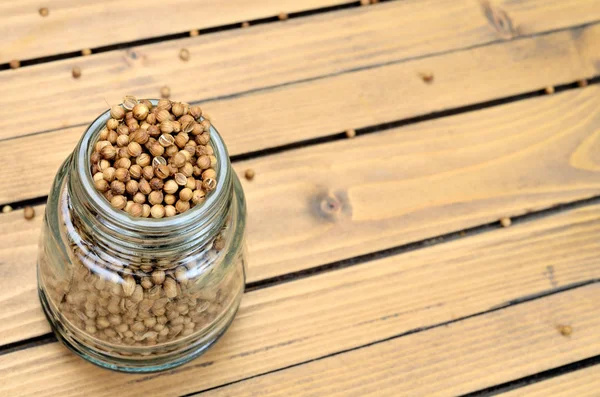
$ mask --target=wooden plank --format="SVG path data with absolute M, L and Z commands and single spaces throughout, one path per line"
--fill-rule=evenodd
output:
M 569 397 L 573 396 L 584 397 L 596 397 L 600 388 L 600 365 L 597 365 L 583 369 L 578 370 L 543 381 L 539 382 L 504 393 L 501 397 L 516 397 L 520 396 L 537 397 L 545 397 L 549 396 L 558 397 Z
M 541 88 L 548 84 L 566 83 L 594 73 L 594 58 L 586 55 L 589 47 L 583 43 L 595 43 L 600 54 L 600 24 L 582 30 L 577 39 L 573 39 L 572 32 L 562 32 L 489 46 L 339 75 L 313 81 L 285 86 L 230 99 L 224 99 L 207 102 L 204 107 L 210 111 L 217 126 L 223 134 L 232 155 L 330 134 L 350 128 L 357 128 L 405 118 Z M 0 193 L 0 203 L 46 195 L 56 170 L 75 145 L 85 127 L 76 127 L 69 129 L 4 141 L 0 147 L 0 158 L 6 166 L 0 168 L 0 180 L 5 187 Z M 436 70 L 436 82 L 432 85 L 424 84 L 416 75 L 418 70 Z M 590 96 L 597 92 L 594 87 L 589 89 Z M 562 67 L 547 67 L 548 64 L 560 64 Z M 538 123 L 547 122 L 537 118 Z
M 0 98 L 0 139 L 19 136 L 47 130 L 88 123 L 106 108 L 106 102 L 118 103 L 125 94 L 156 98 L 162 85 L 170 86 L 173 98 L 188 101 L 206 100 L 304 80 L 339 74 L 349 71 L 503 40 L 504 36 L 492 27 L 477 2 L 469 0 L 446 1 L 442 0 L 415 1 L 411 0 L 358 8 L 275 24 L 156 44 L 38 65 L 0 73 L 0 85 L 4 94 Z M 597 73 L 594 62 L 599 46 L 596 33 L 577 30 L 551 42 L 541 39 L 524 48 L 517 44 L 497 48 L 502 54 L 490 55 L 490 51 L 467 53 L 462 56 L 473 59 L 453 64 L 453 60 L 413 63 L 396 77 L 397 69 L 387 69 L 386 82 L 402 95 L 402 103 L 413 102 L 412 115 L 459 105 L 457 97 L 436 99 L 449 80 L 456 83 L 447 89 L 480 92 L 484 88 L 499 96 L 591 76 Z M 514 23 L 533 34 L 564 27 L 562 11 L 570 22 L 588 20 L 592 15 L 600 20 L 600 0 L 581 0 L 582 6 L 565 8 L 554 0 L 527 0 L 518 5 L 506 4 L 507 9 L 532 6 L 537 13 L 526 13 Z M 212 110 L 221 118 L 222 129 L 239 135 L 241 126 L 225 122 L 248 114 L 224 104 Z M 380 103 L 389 100 L 383 91 L 379 96 L 366 95 L 356 106 L 372 108 L 387 105 Z M 343 94 L 360 97 L 357 91 L 368 90 L 370 82 L 360 78 L 357 84 L 345 88 Z M 436 77 L 432 86 L 424 85 L 417 74 L 434 70 Z M 252 102 L 264 100 L 259 113 L 251 116 L 257 118 L 270 107 L 279 108 L 276 102 L 256 97 Z M 187 47 L 192 55 L 188 62 L 179 61 L 178 50 Z M 284 103 L 302 109 L 309 105 L 299 98 Z M 82 68 L 83 76 L 75 81 L 70 75 L 74 66 Z M 292 137 L 279 133 L 274 144 L 291 142 Z M 579 13 L 580 9 L 588 12 L 588 3 L 597 4 L 596 12 Z M 310 134 L 303 132 L 298 138 L 331 133 L 331 131 Z M 280 119 L 259 120 L 275 126 Z M 251 129 L 250 137 L 262 136 Z M 524 63 L 513 71 L 514 63 Z M 293 122 L 306 126 L 296 117 Z M 551 63 L 562 67 L 549 68 Z
M 248 203 L 249 282 L 256 281 L 494 221 L 504 216 L 512 216 L 600 194 L 596 151 L 600 141 L 597 127 L 600 120 L 598 87 L 590 87 L 437 120 L 379 133 L 283 153 L 236 164 L 235 169 L 241 176 L 246 168 L 254 168 L 257 177 L 251 182 L 242 180 Z M 34 268 L 39 224 L 26 222 L 18 212 L 13 214 L 0 214 L 0 254 L 5 266 L 19 268 L 22 276 L 28 279 L 26 288 L 33 298 L 18 306 L 44 324 L 36 309 Z M 10 329 L 23 330 L 29 334 L 39 334 L 41 329 L 31 326 L 35 318 L 13 317 L 14 321 L 4 320 Z M 0 278 L 0 291 L 11 291 L 16 281 L 13 277 Z M 10 331 L 10 339 L 18 338 L 21 333 Z M 21 230 L 31 237 L 23 238 L 14 230 Z M 37 166 L 26 171 L 35 174 Z
M 170 1 L 148 0 L 132 0 L 125 3 L 113 1 L 95 2 L 84 4 L 76 0 L 48 1 L 44 3 L 32 0 L 3 1 L 0 5 L 0 35 L 3 39 L 0 48 L 0 63 L 5 63 L 13 59 L 28 59 L 77 51 L 87 48 L 92 48 L 184 32 L 268 17 L 274 17 L 281 13 L 290 13 L 349 3 L 346 0 L 255 0 L 250 8 L 245 0 L 230 0 L 226 2 L 183 0 Z M 37 10 L 43 5 L 49 9 L 49 16 L 41 17 Z
M 479 390 L 520 377 L 529 375 L 600 352 L 597 334 L 600 329 L 600 307 L 597 303 L 600 293 L 600 287 L 596 285 L 542 299 L 472 319 L 367 347 L 234 384 L 202 395 L 211 396 L 350 396 L 454 396 Z M 566 321 L 578 329 L 572 337 L 563 337 L 556 329 L 556 323 Z M 571 390 L 569 396 L 581 395 Z M 595 382 L 588 378 L 587 386 Z M 552 392 L 540 395 L 555 396 Z
M 0 395 L 43 396 L 65 396 L 84 390 L 91 395 L 179 395 L 195 392 L 364 345 L 379 340 L 490 309 L 522 297 L 597 278 L 600 273 L 598 257 L 600 224 L 600 206 L 591 206 L 503 229 L 271 287 L 247 293 L 242 302 L 242 308 L 231 329 L 215 347 L 202 357 L 185 366 L 166 373 L 141 376 L 120 374 L 100 369 L 79 359 L 57 343 L 15 352 L 0 356 Z M 495 335 L 504 335 L 518 347 L 527 344 L 531 351 L 518 362 L 507 363 L 494 379 L 509 379 L 598 353 L 597 329 L 600 324 L 598 300 L 599 285 L 594 286 L 506 310 L 502 315 L 484 316 L 482 321 L 489 325 L 471 333 L 471 323 L 455 324 L 451 329 L 455 343 L 441 343 L 447 340 L 418 333 L 405 338 L 411 347 L 406 353 L 432 359 L 443 350 L 453 351 L 457 361 L 443 361 L 447 366 L 462 363 L 461 355 L 489 357 L 488 366 L 500 347 L 509 348 Z M 555 329 L 556 322 L 573 325 L 574 332 L 571 338 L 562 337 Z M 430 368 L 430 373 L 445 373 L 445 369 Z M 478 377 L 468 377 L 469 381 L 476 382 Z M 484 384 L 467 383 L 478 388 Z M 496 327 L 507 332 L 494 332 Z M 561 302 L 570 302 L 566 308 Z

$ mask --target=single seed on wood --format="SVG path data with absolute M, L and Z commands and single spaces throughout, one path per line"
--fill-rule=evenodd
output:
M 434 78 L 434 77 L 433 73 L 429 72 L 421 72 L 419 74 L 421 78 L 425 83 L 430 84 L 433 82 Z
M 72 74 L 73 78 L 78 79 L 80 76 L 81 78 L 82 71 L 81 73 L 81 68 L 77 66 L 75 66 L 72 70 Z
M 370 3 L 370 1 L 368 0 L 360 0 L 360 4 L 363 6 L 369 5 Z
M 582 88 L 588 86 L 588 81 L 585 79 L 583 79 L 578 81 L 578 86 Z
M 353 129 L 349 129 L 345 131 L 347 138 L 354 138 L 356 135 L 356 131 Z
M 191 30 L 189 34 L 191 38 L 192 37 L 195 37 L 199 35 L 199 30 L 195 29 L 194 29 L 192 30 Z
M 5 205 L 2 209 L 2 213 L 8 213 L 13 211 L 13 208 L 9 205 Z
M 20 61 L 18 60 L 11 60 L 9 63 L 10 68 L 12 69 L 16 69 L 20 67 Z
M 88 56 L 92 54 L 92 50 L 87 48 L 85 50 L 84 48 L 81 52 L 83 56 Z
M 287 13 L 283 13 L 283 12 L 279 14 L 278 13 L 278 18 L 280 21 L 284 21 L 288 19 L 289 17 Z
M 554 93 L 555 92 L 555 88 L 553 86 L 549 86 L 544 89 L 545 93 L 549 95 Z
M 43 7 L 39 9 L 39 14 L 43 17 L 45 17 L 49 15 L 49 9 L 45 7 Z
M 506 228 L 507 227 L 511 226 L 512 222 L 510 218 L 506 217 L 504 217 L 500 219 L 500 222 L 501 226 Z
M 180 59 L 184 61 L 188 61 L 190 57 L 190 54 L 188 49 L 184 48 L 182 50 L 181 48 L 179 55 Z
M 557 329 L 560 333 L 562 335 L 567 337 L 571 335 L 573 331 L 573 328 L 569 325 L 559 325 L 558 324 Z
M 35 216 L 35 212 L 34 208 L 30 206 L 26 206 L 24 209 L 24 218 L 28 220 L 30 220 L 34 218 Z
M 242 23 L 241 26 L 243 28 L 248 28 L 250 25 L 250 23 L 246 21 Z
M 167 86 L 162 86 L 160 90 L 160 94 L 162 98 L 169 98 L 171 94 L 170 88 Z
M 255 171 L 252 169 L 247 169 L 244 174 L 246 179 L 250 181 L 253 180 L 253 179 L 255 175 Z

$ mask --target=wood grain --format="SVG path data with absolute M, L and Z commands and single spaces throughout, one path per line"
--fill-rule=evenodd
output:
M 265 142 L 262 131 L 255 132 L 256 127 L 270 126 L 268 138 L 270 146 L 337 131 L 336 129 L 309 133 L 306 128 L 310 121 L 313 128 L 322 122 L 320 95 L 328 91 L 306 91 L 307 97 L 298 97 L 303 91 L 282 91 L 286 117 L 296 109 L 298 114 L 284 125 L 285 118 L 272 117 L 282 111 L 281 99 L 270 96 L 250 96 L 251 108 L 246 111 L 226 102 L 212 103 L 211 99 L 342 73 L 358 69 L 502 41 L 504 37 L 488 20 L 476 1 L 410 0 L 350 9 L 286 22 L 161 43 L 0 72 L 0 139 L 21 136 L 90 122 L 111 103 L 118 103 L 126 93 L 142 97 L 157 97 L 161 86 L 168 84 L 176 100 L 205 102 L 212 114 L 219 117 L 220 129 L 237 136 L 248 136 L 249 148 L 237 146 L 242 151 L 259 149 Z M 395 104 L 404 109 L 411 102 L 410 112 L 400 112 L 404 117 L 468 103 L 453 95 L 458 89 L 463 94 L 473 90 L 475 100 L 483 100 L 596 75 L 599 49 L 597 30 L 576 29 L 550 41 L 542 39 L 465 53 L 458 62 L 455 58 L 437 58 L 397 68 L 381 69 L 383 82 L 364 79 L 365 73 L 349 75 L 344 81 L 357 82 L 348 86 L 329 85 L 323 89 L 335 90 L 325 99 L 339 101 L 339 94 L 348 102 L 348 107 L 323 110 L 345 110 L 343 117 L 365 108 L 380 116 L 392 99 L 385 88 L 388 84 L 400 98 Z M 581 7 L 566 7 L 555 0 L 503 2 L 509 14 L 513 8 L 521 10 L 531 3 L 536 13 L 521 11 L 514 24 L 531 35 L 565 27 L 564 22 L 584 22 L 593 17 L 600 20 L 600 1 L 580 0 Z M 426 85 L 419 79 L 419 72 L 435 72 L 434 85 Z M 178 50 L 187 47 L 192 55 L 188 62 L 179 61 Z M 79 66 L 83 72 L 81 79 L 72 79 L 71 69 Z M 280 133 L 284 127 L 299 126 L 286 134 Z M 335 127 L 343 129 L 362 125 L 341 125 Z M 592 4 L 597 4 L 596 12 L 588 12 Z M 244 125 L 233 120 L 246 118 Z M 374 115 L 366 122 L 378 122 Z
M 242 180 L 248 203 L 249 282 L 256 281 L 428 238 L 562 203 L 594 196 L 600 194 L 600 135 L 597 128 L 600 116 L 600 88 L 592 87 L 515 103 L 355 138 L 287 152 L 235 164 L 235 170 L 241 176 L 246 168 L 254 169 L 257 177 L 251 182 Z M 3 321 L 6 338 L 13 340 L 21 335 L 35 335 L 42 331 L 31 323 L 45 324 L 36 308 L 34 267 L 39 224 L 26 222 L 18 212 L 13 214 L 0 214 L 0 256 L 7 269 L 19 267 L 21 277 L 26 277 L 30 300 L 24 300 L 19 310 L 28 312 Z M 12 291 L 15 281 L 8 270 L 6 278 L 0 278 L 0 291 Z M 30 237 L 24 238 L 14 230 L 22 230 Z
M 225 2 L 182 0 L 169 1 L 151 0 L 134 0 L 122 2 L 112 0 L 82 3 L 76 0 L 50 0 L 43 3 L 33 0 L 11 0 L 0 3 L 0 35 L 3 39 L 0 49 L 0 63 L 5 63 L 13 59 L 28 59 L 76 51 L 177 33 L 188 32 L 193 29 L 201 29 L 268 17 L 273 17 L 283 12 L 290 13 L 349 3 L 345 0 L 255 0 L 250 8 L 245 0 L 230 0 Z M 37 13 L 42 4 L 49 9 L 49 15 L 44 18 Z
M 457 323 L 389 341 L 252 379 L 199 395 L 206 396 L 342 396 L 346 397 L 371 395 L 384 396 L 457 396 L 545 370 L 599 353 L 600 347 L 596 336 L 600 328 L 600 320 L 592 317 L 600 316 L 600 306 L 596 304 L 600 294 L 600 286 L 596 285 L 564 293 Z M 571 323 L 576 330 L 571 337 L 563 337 L 556 329 L 556 323 Z M 595 382 L 588 377 L 587 386 Z M 551 397 L 556 394 L 548 393 L 542 395 Z M 570 396 L 580 395 L 572 390 Z
M 223 134 L 232 155 L 331 134 L 350 128 L 356 128 L 383 123 L 542 88 L 546 85 L 564 83 L 595 73 L 595 57 L 600 57 L 600 24 L 584 29 L 574 40 L 571 32 L 560 32 L 543 36 L 504 43 L 359 71 L 253 93 L 235 98 L 218 100 L 206 103 L 215 123 Z M 5 166 L 0 167 L 0 181 L 5 186 L 0 193 L 0 204 L 47 194 L 55 171 L 72 149 L 85 127 L 77 127 L 5 141 L 0 146 L 0 158 Z M 421 70 L 435 70 L 436 79 L 433 85 L 424 84 L 416 73 Z M 599 47 L 595 55 L 586 52 L 595 46 Z M 535 122 L 547 124 L 551 119 L 539 119 Z M 590 96 L 597 92 L 595 87 L 589 89 Z M 549 64 L 561 64 L 561 67 L 548 67 Z M 236 117 L 225 117 L 232 113 Z
M 600 206 L 591 206 L 503 229 L 314 276 L 247 293 L 238 317 L 225 337 L 207 354 L 187 365 L 166 373 L 141 376 L 125 375 L 103 370 L 84 362 L 56 343 L 7 354 L 0 356 L 0 395 L 41 396 L 76 395 L 84 390 L 87 395 L 146 395 L 175 396 L 202 390 L 360 346 L 417 329 L 434 325 L 498 307 L 519 298 L 597 278 L 600 273 L 598 258 L 600 223 Z M 514 307 L 473 321 L 454 324 L 443 333 L 444 328 L 405 336 L 406 354 L 418 363 L 410 371 L 428 368 L 431 375 L 422 383 L 450 381 L 452 377 L 438 377 L 434 374 L 454 374 L 462 368 L 467 372 L 489 367 L 489 375 L 460 378 L 466 383 L 456 382 L 460 387 L 474 389 L 498 381 L 509 379 L 598 353 L 597 335 L 600 324 L 598 300 L 599 286 L 595 285 Z M 558 322 L 573 325 L 572 338 L 562 337 L 554 328 Z M 511 354 L 509 360 L 503 361 L 507 351 L 524 355 Z
M 559 397 L 568 397 L 572 396 L 585 397 L 593 397 L 597 396 L 600 389 L 600 366 L 596 365 L 591 367 L 579 370 L 562 375 L 553 378 L 516 389 L 503 394 L 502 397 L 518 397 L 522 396 L 533 397 L 544 397 L 548 396 Z

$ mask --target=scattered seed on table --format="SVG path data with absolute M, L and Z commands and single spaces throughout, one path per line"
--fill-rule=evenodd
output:
M 555 92 L 555 88 L 553 86 L 550 86 L 546 87 L 544 91 L 545 91 L 545 93 L 549 95 L 554 93 Z
M 429 72 L 421 72 L 419 75 L 424 82 L 428 84 L 432 83 L 434 79 L 434 77 L 433 73 Z
M 77 79 L 82 76 L 81 75 L 82 73 L 80 67 L 76 66 L 72 69 L 72 74 L 73 78 Z
M 81 52 L 83 56 L 88 56 L 92 54 L 92 50 L 88 48 L 84 49 Z
M 571 335 L 573 331 L 572 327 L 569 325 L 558 325 L 557 328 L 560 334 L 567 337 Z
M 585 79 L 583 79 L 578 81 L 578 86 L 582 88 L 588 86 L 588 81 Z
M 504 217 L 500 219 L 500 222 L 501 226 L 506 228 L 507 227 L 511 226 L 512 222 L 510 218 L 506 217 Z
M 39 9 L 39 14 L 43 17 L 45 17 L 49 15 L 49 9 L 45 7 Z
M 5 205 L 2 209 L 2 213 L 8 213 L 13 211 L 13 208 L 9 205 Z
M 243 28 L 248 28 L 250 25 L 250 23 L 246 21 L 242 23 L 241 26 Z
M 255 177 L 255 171 L 252 169 L 247 169 L 244 174 L 246 179 L 250 181 Z
M 182 50 L 181 48 L 179 55 L 180 59 L 184 61 L 188 61 L 190 57 L 190 54 L 188 49 L 184 48 Z
M 283 12 L 278 15 L 278 18 L 280 21 L 284 21 L 288 19 L 289 17 L 287 13 L 283 13 Z
M 12 69 L 16 69 L 20 67 L 20 61 L 18 60 L 11 60 L 9 63 L 10 68 Z
M 191 30 L 189 34 L 191 38 L 192 37 L 195 37 L 199 35 L 199 30 L 195 29 L 194 29 L 192 30 Z
M 28 220 L 30 220 L 34 218 L 35 216 L 35 212 L 34 208 L 30 206 L 26 206 L 24 209 L 24 218 Z
M 349 129 L 345 131 L 347 138 L 354 138 L 356 135 L 356 131 L 353 129 Z

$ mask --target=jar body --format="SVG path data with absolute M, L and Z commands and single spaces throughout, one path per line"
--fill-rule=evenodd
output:
M 102 214 L 88 208 L 85 195 L 79 189 L 81 170 L 74 152 L 59 170 L 48 200 L 38 254 L 38 282 L 40 299 L 45 313 L 57 337 L 74 352 L 93 363 L 111 369 L 128 372 L 151 372 L 171 368 L 191 360 L 203 352 L 223 334 L 235 316 L 244 290 L 246 261 L 244 248 L 245 202 L 241 187 L 234 173 L 225 181 L 231 187 L 217 192 L 219 208 L 200 228 L 202 210 L 182 214 L 186 226 L 153 234 L 154 229 L 140 225 L 139 230 L 116 227 L 110 218 L 111 214 Z M 228 160 L 220 166 L 230 167 Z

